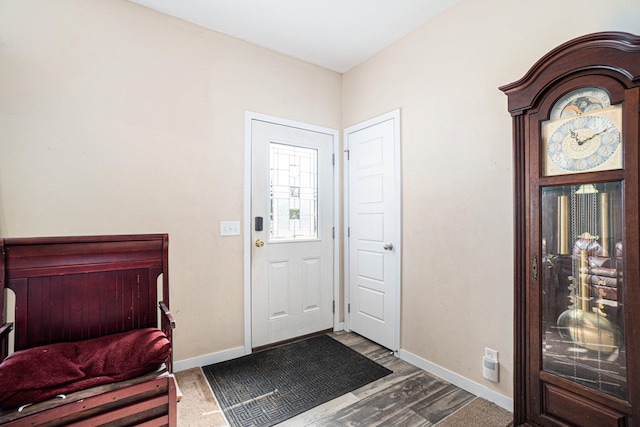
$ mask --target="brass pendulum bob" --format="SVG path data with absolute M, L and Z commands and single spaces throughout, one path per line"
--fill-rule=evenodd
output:
M 567 309 L 558 317 L 557 324 L 563 339 L 570 339 L 576 344 L 586 349 L 608 353 L 615 352 L 622 342 L 622 335 L 618 326 L 598 312 L 590 312 L 589 307 L 588 264 L 588 250 L 580 250 L 580 261 L 578 299 L 572 306 L 576 307 Z
M 613 353 L 620 345 L 622 341 L 622 336 L 618 327 L 607 318 L 597 313 L 581 310 L 583 309 L 567 309 L 558 318 L 557 323 L 564 339 L 570 339 L 576 344 L 586 349 L 608 353 Z M 565 335 L 567 330 L 569 336 Z

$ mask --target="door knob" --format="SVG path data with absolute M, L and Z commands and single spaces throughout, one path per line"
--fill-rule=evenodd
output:
M 258 247 L 263 247 L 264 245 L 264 241 L 260 239 L 257 239 L 255 242 L 255 246 Z
M 386 244 L 382 247 L 386 250 L 393 250 L 393 244 L 391 243 L 387 243 L 389 244 Z

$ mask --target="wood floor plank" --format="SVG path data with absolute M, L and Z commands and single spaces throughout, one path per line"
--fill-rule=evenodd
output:
M 384 422 L 384 424 L 377 424 L 377 426 L 385 425 L 383 427 L 429 427 L 434 425 L 430 421 L 426 420 L 412 410 L 408 408 L 403 411 L 397 414 L 391 419 Z M 363 426 L 368 426 L 367 424 L 363 424 Z
M 308 426 L 321 425 L 320 420 L 338 411 L 346 408 L 360 401 L 353 393 L 348 393 L 337 398 L 316 407 L 297 416 L 278 424 L 278 427 L 304 427 Z
M 393 371 L 393 373 L 385 377 L 373 382 L 353 391 L 353 392 L 358 398 L 363 399 L 380 392 L 382 392 L 391 387 L 408 380 L 413 376 L 420 374 L 420 369 L 407 369 L 407 367 L 403 365 L 397 365 L 395 369 L 389 366 L 384 366 Z
M 365 338 L 359 335 L 341 332 L 336 332 L 334 333 L 330 333 L 329 335 L 356 351 L 368 356 L 368 352 L 369 353 L 376 351 L 382 351 L 392 353 L 390 350 L 384 348 L 377 344 L 372 342 Z
M 452 413 L 456 411 L 476 398 L 474 395 L 453 385 L 449 384 L 446 388 L 431 396 L 431 398 L 420 402 L 413 406 L 411 409 L 434 424 L 440 421 Z
M 334 414 L 322 420 L 323 425 L 375 426 L 383 424 L 387 425 L 392 422 L 398 417 L 402 418 L 405 412 L 421 402 L 432 399 L 438 392 L 452 386 L 424 372 L 413 375 L 401 382 L 392 384 L 363 399 L 347 408 L 338 411 Z

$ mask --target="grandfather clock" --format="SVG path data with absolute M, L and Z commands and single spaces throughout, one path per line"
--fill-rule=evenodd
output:
M 515 425 L 547 426 L 640 427 L 640 272 L 639 167 L 640 37 L 621 32 L 603 32 L 580 37 L 563 44 L 540 59 L 522 79 L 500 88 L 508 97 L 508 108 L 513 118 L 515 197 L 515 387 L 514 391 Z

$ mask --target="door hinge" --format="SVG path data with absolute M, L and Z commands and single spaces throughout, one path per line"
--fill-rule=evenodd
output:
M 332 154 L 332 165 L 335 166 L 335 154 Z
M 335 299 L 332 303 L 332 313 L 336 314 L 335 313 Z
M 349 309 L 347 310 L 349 314 L 351 311 L 350 306 L 350 302 L 347 307 Z
M 347 150 L 344 150 L 344 151 L 347 155 L 347 160 L 350 160 L 350 152 L 347 148 Z
M 347 237 L 350 237 L 350 227 L 348 227 Z
M 332 238 L 336 239 L 335 238 L 335 227 L 332 227 Z

